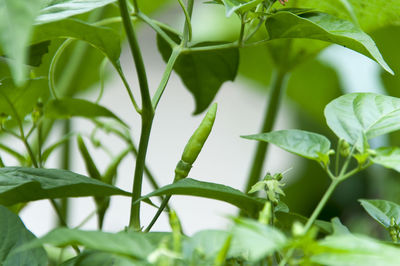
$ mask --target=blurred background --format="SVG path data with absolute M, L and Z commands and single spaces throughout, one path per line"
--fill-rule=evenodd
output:
M 213 130 L 191 172 L 190 177 L 200 180 L 224 184 L 242 190 L 246 182 L 256 143 L 239 137 L 243 135 L 259 133 L 268 95 L 268 89 L 273 67 L 273 62 L 267 48 L 263 45 L 250 49 L 242 49 L 238 76 L 234 82 L 225 82 L 214 100 L 218 105 L 218 111 Z M 312 131 L 325 135 L 334 143 L 336 139 L 325 123 L 322 110 L 326 104 L 343 93 L 354 92 L 377 92 L 400 97 L 400 76 L 391 76 L 385 72 L 372 60 L 342 47 L 331 45 L 316 56 L 311 56 L 293 70 L 289 80 L 275 129 L 295 128 Z M 202 119 L 202 115 L 191 116 L 195 109 L 194 99 L 177 75 L 173 73 L 156 113 L 148 151 L 147 164 L 161 186 L 172 182 L 175 168 L 187 141 Z M 400 203 L 399 188 L 400 180 L 398 174 L 380 167 L 372 168 L 341 184 L 319 218 L 328 219 L 337 216 L 354 231 L 370 234 L 381 234 L 360 207 L 357 198 L 382 198 Z M 315 162 L 311 162 L 270 146 L 263 172 L 277 173 L 290 169 L 284 176 L 286 198 L 281 199 L 289 206 L 291 211 L 306 215 L 310 214 L 326 189 L 329 179 Z M 237 214 L 237 209 L 225 203 L 194 197 L 173 196 L 171 202 L 181 220 L 184 232 L 190 234 L 206 228 L 226 228 L 229 223 L 229 216 Z M 193 17 L 194 41 L 218 41 L 236 39 L 239 21 L 233 16 L 227 20 L 223 6 L 211 6 L 197 0 Z M 131 106 L 122 82 L 109 66 L 106 73 L 106 88 L 100 103 L 111 110 L 130 126 L 136 145 L 140 132 L 140 119 Z M 155 33 L 146 26 L 138 24 L 139 38 L 151 87 L 155 92 L 166 65 L 157 51 Z M 28 228 L 39 237 L 46 233 L 57 223 L 53 210 L 48 201 L 37 201 L 22 210 L 21 217 Z M 400 26 L 391 26 L 369 32 L 376 42 L 385 59 L 395 72 L 400 72 L 400 54 L 396 51 L 400 40 Z M 175 1 L 142 1 L 142 8 L 154 17 L 178 29 L 182 28 L 184 17 Z M 95 100 L 99 94 L 98 71 L 82 63 L 81 70 L 73 79 L 76 97 Z M 104 230 L 113 232 L 120 231 L 128 224 L 130 198 L 116 196 L 111 199 L 111 207 L 105 218 Z M 96 208 L 91 198 L 71 199 L 69 225 L 75 227 Z M 131 191 L 135 158 L 128 156 L 119 167 L 117 187 Z M 120 61 L 134 92 L 138 95 L 136 74 L 129 51 L 125 44 Z M 95 136 L 114 156 L 124 149 L 124 143 L 114 136 L 98 131 Z M 80 132 L 89 139 L 93 132 L 94 125 L 84 119 L 72 119 L 71 130 Z M 74 138 L 71 153 L 72 162 L 71 169 L 78 173 L 87 174 Z M 90 144 L 90 149 L 100 170 L 104 170 L 110 160 L 110 154 Z M 400 136 L 397 132 L 388 137 L 374 140 L 373 145 L 399 145 Z M 147 225 L 157 209 L 143 203 L 142 224 Z M 162 215 L 153 230 L 170 230 L 166 215 Z M 100 57 L 92 48 L 84 58 L 100 62 Z M 82 228 L 96 230 L 96 218 L 92 217 Z M 57 156 L 53 154 L 46 167 L 59 167 Z M 146 180 L 142 194 L 153 191 Z M 59 131 L 54 132 L 49 142 L 57 137 L 63 129 L 60 124 Z M 71 56 L 67 52 L 63 59 L 67 62 Z M 12 158 L 2 155 L 5 161 L 12 162 Z

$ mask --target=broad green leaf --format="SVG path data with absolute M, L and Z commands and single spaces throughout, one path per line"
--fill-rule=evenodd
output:
M 94 265 L 98 266 L 103 265 L 101 266 L 106 266 L 110 265 L 115 266 L 137 266 L 134 260 L 128 258 L 123 256 L 118 255 L 105 252 L 95 251 L 84 251 L 77 256 L 61 264 L 60 266 L 90 266 Z
M 9 63 L 14 82 L 19 86 L 23 85 L 26 79 L 27 71 L 24 65 L 27 61 L 28 55 L 28 51 L 27 47 L 30 39 L 34 20 L 38 14 L 45 0 L 32 0 L 28 1 L 22 0 L 0 0 L 0 48 L 8 58 L 12 59 Z
M 27 114 L 32 112 L 39 99 L 46 100 L 49 94 L 47 87 L 47 80 L 43 78 L 38 78 L 29 80 L 24 86 L 20 87 L 16 87 L 11 79 L 5 79 L 0 81 L 0 113 L 4 113 L 16 119 L 16 114 L 22 121 Z
M 359 201 L 363 207 L 368 213 L 372 217 L 387 229 L 391 226 L 391 220 L 393 217 L 396 224 L 400 224 L 400 205 L 396 204 L 396 203 L 384 200 L 366 200 L 360 199 Z
M 348 21 L 340 19 L 326 13 L 310 12 L 303 14 L 299 16 L 286 11 L 282 11 L 268 17 L 265 23 L 270 40 L 278 39 L 299 38 L 314 39 L 338 44 L 360 53 L 374 60 L 390 73 L 394 73 L 393 72 L 383 59 L 372 38 L 355 25 Z
M 102 106 L 83 99 L 64 98 L 62 99 L 56 99 L 49 101 L 46 105 L 44 109 L 44 113 L 46 117 L 54 119 L 66 119 L 77 116 L 89 118 L 104 117 L 111 118 L 115 119 L 125 125 L 125 123 L 109 110 Z
M 256 213 L 262 209 L 264 205 L 264 201 L 247 195 L 238 190 L 225 185 L 207 182 L 200 181 L 189 178 L 186 178 L 170 185 L 165 186 L 146 195 L 139 199 L 140 200 L 147 199 L 154 196 L 169 195 L 180 195 L 195 196 L 212 199 L 223 201 L 231 204 L 251 214 Z
M 257 222 L 253 220 L 240 218 L 235 220 L 235 224 L 231 231 L 232 235 L 232 240 L 229 252 L 229 256 L 236 257 L 242 257 L 247 260 L 255 262 L 269 255 L 283 247 L 286 244 L 287 240 L 284 234 L 278 230 L 274 228 Z
M 243 136 L 243 138 L 267 142 L 271 143 L 287 151 L 312 160 L 320 161 L 322 155 L 327 155 L 330 149 L 330 143 L 328 139 L 322 135 L 310 132 L 299 130 L 280 130 L 267 133 L 256 134 L 256 135 Z
M 341 235 L 327 236 L 324 240 L 320 241 L 318 247 L 314 247 L 313 251 L 317 254 L 311 257 L 312 261 L 319 264 L 333 266 L 353 265 L 374 266 L 378 265 L 393 266 L 398 265 L 399 262 L 400 248 L 394 247 L 390 245 L 384 244 L 375 239 L 347 234 L 339 234 Z
M 19 265 L 40 266 L 47 264 L 47 256 L 45 250 L 41 247 L 36 247 L 35 249 L 27 250 L 23 252 L 14 252 L 20 246 L 29 242 L 36 238 L 24 225 L 20 218 L 5 207 L 0 205 L 0 237 L 1 241 L 0 248 L 0 260 L 2 266 L 15 266 Z
M 375 155 L 370 158 L 374 163 L 381 165 L 387 168 L 393 169 L 399 172 L 400 172 L 400 148 L 396 147 L 382 147 L 375 150 Z
M 351 144 L 355 144 L 359 148 L 363 148 L 363 134 L 369 139 L 395 131 L 400 129 L 400 99 L 393 97 L 370 93 L 352 93 L 340 97 L 334 100 L 327 105 L 324 111 L 328 126 L 338 137 L 344 139 Z
M 214 98 L 223 83 L 227 81 L 233 81 L 235 78 L 237 73 L 239 62 L 239 52 L 238 48 L 227 48 L 229 49 L 224 49 L 205 51 L 194 51 L 181 54 L 175 62 L 174 69 L 181 79 L 185 86 L 194 96 L 196 104 L 195 114 L 199 114 L 207 108 Z M 168 43 L 158 35 L 157 38 L 157 44 L 164 61 L 168 61 L 171 54 L 172 50 Z M 206 45 L 220 44 L 208 42 L 195 45 L 195 47 L 208 46 Z M 175 35 L 170 34 L 175 41 L 179 42 L 179 38 Z
M 116 187 L 107 184 L 76 173 L 65 170 L 55 169 L 43 169 L 19 167 L 6 167 L 0 169 L 0 182 L 3 186 L 0 186 L 0 204 L 7 205 L 12 205 L 17 203 L 45 199 L 49 199 L 71 197 L 98 196 L 123 195 L 131 195 L 128 192 L 121 190 Z
M 111 3 L 116 2 L 116 0 L 50 0 L 46 6 L 40 11 L 40 15 L 36 19 L 36 24 L 42 24 L 55 21 L 64 19 L 73 16 L 84 13 Z
M 21 250 L 27 250 L 44 244 L 48 244 L 59 247 L 64 247 L 70 245 L 81 245 L 88 249 L 93 250 L 112 253 L 129 257 L 135 259 L 146 259 L 149 254 L 156 248 L 146 239 L 146 235 L 144 233 L 136 232 L 128 232 L 110 233 L 99 231 L 86 231 L 75 229 L 59 228 L 52 231 L 41 238 L 34 241 L 22 247 Z
M 247 1 L 241 0 L 222 0 L 226 10 L 226 16 L 229 17 L 234 13 L 236 12 L 241 14 L 254 8 L 260 3 L 264 0 L 251 0 Z
M 86 42 L 98 49 L 107 56 L 114 65 L 118 65 L 120 53 L 121 53 L 120 40 L 120 36 L 113 30 L 109 28 L 97 26 L 94 26 L 82 21 L 74 19 L 67 19 L 63 20 L 50 23 L 36 26 L 31 44 L 37 43 L 58 38 L 69 38 L 81 40 Z

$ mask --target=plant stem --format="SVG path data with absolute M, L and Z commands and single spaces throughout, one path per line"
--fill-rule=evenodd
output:
M 305 232 L 307 232 L 311 227 L 319 215 L 325 205 L 330 197 L 337 186 L 342 181 L 337 178 L 335 179 L 333 179 L 330 185 L 326 191 L 322 198 L 313 212 L 311 216 L 308 220 L 305 226 L 304 231 Z
M 141 195 L 144 168 L 147 150 L 154 114 L 154 110 L 152 106 L 145 68 L 142 56 L 128 11 L 126 0 L 118 0 L 119 3 L 121 16 L 123 20 L 124 29 L 125 29 L 135 65 L 139 82 L 140 91 L 142 100 L 142 111 L 141 115 L 142 119 L 141 128 L 141 134 L 139 143 L 138 154 L 136 161 L 132 194 L 132 204 L 131 208 L 129 226 L 135 230 L 140 230 L 140 202 L 134 205 L 133 204 Z M 133 4 L 136 12 L 139 12 L 137 2 L 133 0 Z
M 270 91 L 270 95 L 268 99 L 268 103 L 262 128 L 261 132 L 268 132 L 272 130 L 277 116 L 280 105 L 281 100 L 286 84 L 286 79 L 288 76 L 287 72 L 281 69 L 274 74 Z M 248 192 L 255 183 L 259 181 L 261 175 L 262 169 L 268 148 L 268 143 L 264 142 L 258 142 L 256 150 L 254 157 L 252 166 L 248 180 L 246 185 L 245 192 Z
M 191 38 L 191 27 L 190 22 L 191 24 L 191 18 L 193 10 L 194 0 L 188 0 L 187 3 L 186 9 L 189 19 L 186 19 L 185 21 L 183 33 L 183 38 L 182 43 L 183 47 L 187 47 L 187 45 Z
M 173 49 L 172 53 L 167 63 L 166 68 L 163 75 L 158 88 L 152 99 L 152 105 L 155 110 L 161 97 L 164 91 L 169 79 L 173 69 L 173 67 L 176 61 L 180 54 L 181 50 L 181 46 L 177 46 L 177 47 Z

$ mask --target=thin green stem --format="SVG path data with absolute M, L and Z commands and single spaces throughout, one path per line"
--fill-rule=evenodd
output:
M 142 56 L 128 11 L 127 5 L 125 0 L 118 0 L 120 6 L 120 10 L 123 21 L 124 28 L 126 33 L 136 68 L 142 101 L 142 113 L 141 134 L 139 143 L 138 154 L 136 161 L 132 194 L 132 200 L 129 227 L 137 230 L 141 230 L 140 221 L 140 203 L 133 205 L 136 200 L 140 198 L 141 194 L 144 168 L 148 145 L 154 114 L 154 110 L 152 106 L 146 73 Z M 136 13 L 138 11 L 137 2 L 133 2 Z
M 183 47 L 187 47 L 188 42 L 191 40 L 191 32 L 190 34 L 191 28 L 191 18 L 193 10 L 194 0 L 188 0 L 187 3 L 186 9 L 189 17 L 189 21 L 187 18 L 185 21 L 183 33 L 183 38 L 182 43 Z
M 340 150 L 341 142 L 339 138 L 338 142 L 335 156 L 335 175 L 338 175 L 339 174 L 339 170 L 340 154 Z
M 244 38 L 245 28 L 246 22 L 245 24 L 246 12 L 245 14 L 241 16 L 241 24 L 239 36 L 238 40 L 239 42 L 239 47 L 242 47 L 244 42 Z
M 165 89 L 173 69 L 173 67 L 176 61 L 180 54 L 181 50 L 181 46 L 177 46 L 177 47 L 173 49 L 172 53 L 168 61 L 163 75 L 157 90 L 154 95 L 152 99 L 152 105 L 154 110 L 156 109 L 160 99 Z
M 313 212 L 311 216 L 308 220 L 304 228 L 304 232 L 307 232 L 311 227 L 319 215 L 325 205 L 335 189 L 341 181 L 340 179 L 334 179 L 326 191 L 322 198 Z
M 43 142 L 42 135 L 42 126 L 40 121 L 39 120 L 37 127 L 37 131 L 38 151 L 37 150 L 38 158 L 38 164 L 40 168 L 43 167 L 42 164 L 42 146 Z
M 153 20 L 149 18 L 149 17 L 142 13 L 137 13 L 136 15 L 137 17 L 148 25 L 158 34 L 172 47 L 178 46 L 177 45 L 163 29 Z
M 266 111 L 264 120 L 261 132 L 268 132 L 272 130 L 278 113 L 282 96 L 284 94 L 285 84 L 286 79 L 288 75 L 286 71 L 282 70 L 278 70 L 275 74 L 272 83 Z M 256 151 L 254 156 L 253 163 L 248 180 L 246 185 L 245 192 L 248 192 L 255 183 L 259 181 L 268 148 L 268 143 L 264 142 L 258 142 L 257 145 Z
M 141 114 L 142 110 L 139 107 L 135 99 L 129 84 L 127 81 L 125 76 L 123 72 L 121 67 L 113 64 L 123 83 L 126 90 L 128 94 L 132 104 L 135 110 L 138 114 Z
M 191 20 L 191 16 L 187 10 L 182 0 L 178 0 L 179 3 L 184 13 L 185 17 L 185 22 L 188 26 L 188 40 L 189 42 L 192 38 L 192 29 Z M 193 2 L 192 4 L 192 10 L 193 8 Z M 189 3 L 188 4 L 189 6 Z
M 158 219 L 161 214 L 166 206 L 167 206 L 169 201 L 171 197 L 170 195 L 164 198 L 160 206 L 155 215 L 147 227 L 144 231 L 145 232 L 149 232 L 155 223 Z
M 238 42 L 236 40 L 235 42 L 222 44 L 212 45 L 197 47 L 186 47 L 182 48 L 182 53 L 198 52 L 203 51 L 219 50 L 224 49 L 234 48 L 238 48 L 239 46 Z

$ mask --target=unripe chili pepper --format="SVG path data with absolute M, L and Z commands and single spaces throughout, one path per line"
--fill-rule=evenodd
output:
M 217 108 L 217 104 L 215 102 L 209 109 L 199 126 L 193 134 L 186 145 L 183 152 L 181 159 L 178 163 L 175 170 L 175 181 L 185 178 L 188 174 L 193 164 L 197 158 L 200 152 L 212 129 L 215 120 Z

